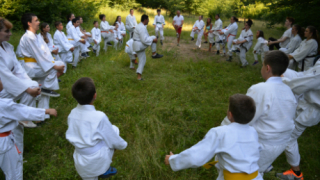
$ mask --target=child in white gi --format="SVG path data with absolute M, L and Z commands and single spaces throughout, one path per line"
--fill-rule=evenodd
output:
M 114 37 L 114 30 L 113 32 L 114 26 L 110 26 L 108 22 L 107 23 L 106 18 L 104 14 L 100 14 L 99 17 L 100 21 L 101 19 L 100 28 L 102 37 L 104 40 L 104 48 L 103 48 L 106 52 L 107 50 L 107 46 L 111 46 L 113 45 L 109 42 L 113 41 Z
M 73 109 L 68 117 L 68 129 L 66 133 L 66 138 L 75 148 L 73 156 L 76 170 L 84 180 L 98 180 L 98 176 L 105 178 L 116 174 L 117 172 L 116 168 L 110 166 L 115 149 L 122 150 L 127 147 L 127 142 L 122 139 L 119 135 L 119 128 L 111 124 L 107 116 L 102 111 L 97 111 L 93 105 L 93 103 L 97 96 L 95 86 L 91 78 L 81 78 L 72 86 L 72 94 L 79 104 Z
M 203 35 L 204 29 L 205 24 L 202 19 L 203 19 L 203 15 L 201 15 L 198 20 L 197 20 L 193 26 L 190 36 L 191 37 L 191 41 L 195 40 L 194 39 L 194 34 L 198 34 L 197 40 L 196 43 L 196 45 L 199 49 L 201 46 L 201 40 Z
M 134 65 L 137 57 L 137 55 L 133 50 L 133 41 L 134 43 L 133 39 L 129 39 L 126 43 L 125 52 L 129 55 L 130 61 L 130 69 L 136 70 L 135 69 Z
M 97 56 L 99 56 L 100 48 L 101 36 L 101 32 L 99 28 L 97 27 L 99 27 L 99 23 L 96 21 L 93 22 L 94 27 L 91 31 L 93 42 L 94 42 L 93 51 L 96 55 Z
M 255 84 L 248 89 L 247 95 L 253 98 L 256 104 L 256 113 L 254 118 L 249 124 L 257 130 L 259 137 L 259 142 L 263 148 L 260 153 L 259 166 L 259 172 L 262 173 L 269 172 L 272 168 L 271 163 L 285 150 L 286 146 L 290 139 L 291 134 L 294 128 L 294 116 L 297 104 L 296 99 L 290 88 L 282 82 L 281 76 L 285 71 L 288 65 L 288 58 L 286 54 L 278 50 L 266 52 L 261 71 L 262 76 L 266 81 L 266 82 Z M 229 120 L 225 118 L 221 125 L 229 124 Z
M 116 51 L 118 48 L 118 44 L 121 45 L 122 43 L 122 38 L 121 31 L 119 29 L 119 24 L 117 23 L 115 23 L 114 26 L 115 27 L 114 32 L 114 39 L 113 37 L 114 47 Z
M 163 36 L 163 31 L 165 23 L 164 17 L 161 15 L 161 11 L 159 8 L 157 11 L 157 14 L 154 18 L 154 22 L 153 24 L 155 28 L 155 34 L 157 37 L 158 39 L 160 33 L 160 41 L 161 45 L 163 45 L 164 35 Z
M 129 37 L 132 38 L 133 38 L 134 31 L 137 25 L 137 22 L 135 16 L 133 15 L 134 11 L 133 9 L 130 9 L 130 13 L 126 18 L 126 28 L 129 32 Z
M 258 63 L 258 54 L 261 54 L 261 60 L 263 63 L 264 59 L 265 52 L 268 52 L 269 50 L 268 43 L 269 42 L 264 39 L 264 32 L 260 30 L 259 29 L 256 33 L 257 42 L 254 48 L 254 51 L 253 51 L 255 62 L 252 64 L 255 65 Z
M 229 108 L 227 114 L 227 118 L 231 121 L 230 125 L 217 127 L 210 129 L 203 139 L 195 145 L 188 149 L 178 154 L 171 153 L 165 157 L 165 163 L 170 165 L 173 171 L 177 171 L 189 168 L 196 168 L 202 166 L 206 168 L 210 168 L 210 165 L 215 165 L 219 173 L 217 180 L 235 180 L 240 176 L 245 179 L 256 180 L 263 180 L 262 176 L 258 172 L 259 167 L 258 165 L 260 146 L 258 140 L 258 135 L 256 130 L 247 124 L 251 121 L 255 114 L 256 109 L 255 104 L 252 98 L 248 96 L 240 94 L 235 94 L 229 98 Z M 213 162 L 208 163 L 216 154 L 216 164 Z
M 229 53 L 228 54 L 230 59 L 230 56 L 232 56 L 232 45 L 233 41 L 235 38 L 237 34 L 238 26 L 237 24 L 238 20 L 239 19 L 234 16 L 232 16 L 230 20 L 230 24 L 225 28 L 220 31 L 219 32 L 220 36 L 221 35 L 225 37 L 218 37 L 221 39 L 225 39 L 218 42 L 223 44 L 223 51 L 225 52 L 225 46 L 224 44 L 227 43 Z M 221 56 L 224 56 L 226 54 L 221 54 Z

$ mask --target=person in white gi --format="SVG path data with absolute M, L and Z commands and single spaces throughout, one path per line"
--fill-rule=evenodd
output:
M 67 30 L 73 26 L 72 21 L 75 17 L 76 16 L 72 13 L 71 13 L 67 15 L 67 20 L 68 22 L 66 26 L 66 31 L 69 31 Z
M 104 48 L 103 48 L 106 52 L 107 50 L 107 45 L 111 46 L 113 45 L 109 42 L 113 41 L 114 37 L 114 26 L 110 26 L 108 22 L 105 20 L 105 16 L 104 14 L 100 14 L 99 17 L 101 21 L 100 26 L 101 33 L 102 37 L 104 40 Z
M 45 121 L 45 114 L 56 116 L 57 114 L 56 109 L 40 109 L 20 104 L 15 103 L 12 99 L 0 98 L 0 145 L 0 168 L 5 175 L 6 180 L 23 180 L 23 154 L 16 141 L 16 134 L 12 131 L 19 126 L 19 121 Z M 0 93 L 2 89 L 0 80 Z
M 135 69 L 134 65 L 137 57 L 136 51 L 135 53 L 133 50 L 133 44 L 134 40 L 133 39 L 129 39 L 126 43 L 125 52 L 129 55 L 130 61 L 130 69 L 136 70 Z
M 308 26 L 305 31 L 304 35 L 306 39 L 301 42 L 300 45 L 294 52 L 289 54 L 288 56 L 290 60 L 290 62 L 288 68 L 295 70 L 297 65 L 300 70 L 303 71 L 307 70 L 313 66 L 313 63 L 314 59 L 318 53 L 318 47 L 317 38 L 318 40 L 317 32 L 316 28 L 312 26 Z
M 242 64 L 241 68 L 242 67 L 244 67 L 248 65 L 248 63 L 246 59 L 246 52 L 251 48 L 253 39 L 253 34 L 250 28 L 251 28 L 252 24 L 252 20 L 249 19 L 246 23 L 245 21 L 245 26 L 240 35 L 238 39 L 233 40 L 232 52 L 236 52 L 239 57 Z M 232 58 L 232 56 L 229 56 L 229 58 L 227 61 L 231 62 Z
M 160 58 L 164 56 L 157 53 L 156 52 L 156 48 L 157 38 L 154 36 L 149 36 L 149 34 L 146 27 L 148 25 L 149 21 L 149 17 L 146 15 L 142 15 L 141 20 L 141 21 L 137 26 L 135 29 L 133 36 L 133 41 L 134 39 L 133 46 L 133 51 L 136 52 L 139 59 L 139 62 L 138 67 L 136 71 L 138 80 L 143 80 L 141 77 L 146 61 L 145 49 L 149 46 L 151 46 L 152 52 L 152 58 Z
M 59 53 L 61 61 L 64 62 L 65 66 L 65 71 L 63 72 L 66 72 L 67 68 L 67 63 L 71 63 L 73 60 L 73 56 L 72 54 L 74 50 L 74 46 L 70 43 L 62 30 L 63 30 L 63 26 L 61 22 L 59 21 L 57 22 L 55 22 L 55 26 L 57 29 L 53 37 L 53 41 L 55 45 L 55 46 L 59 48 Z
M 22 54 L 20 44 L 17 46 L 16 53 L 15 51 L 18 60 L 23 68 L 24 66 L 24 58 Z
M 82 49 L 87 47 L 85 45 L 86 41 L 80 37 L 76 29 L 79 25 L 79 19 L 76 18 L 72 20 L 73 26 L 69 28 L 67 32 L 67 36 L 69 43 L 71 43 L 74 47 L 73 55 L 74 55 L 73 59 L 73 63 L 72 64 L 73 68 L 76 68 L 79 61 L 80 51 L 81 48 L 84 52 L 86 50 Z
M 169 165 L 173 171 L 177 171 L 189 168 L 196 168 L 202 166 L 208 169 L 215 164 L 219 174 L 218 175 L 217 180 L 236 180 L 238 176 L 246 177 L 243 179 L 258 180 L 262 180 L 262 177 L 258 171 L 259 167 L 258 165 L 260 146 L 258 140 L 258 135 L 256 130 L 248 124 L 254 116 L 256 109 L 253 99 L 248 96 L 240 94 L 235 94 L 229 98 L 229 108 L 227 114 L 227 116 L 231 123 L 226 126 L 215 127 L 210 129 L 202 140 L 188 149 L 178 154 L 174 154 L 170 151 L 170 155 L 166 155 L 165 160 L 165 164 Z M 212 162 L 208 163 L 215 155 L 216 162 Z
M 220 18 L 220 15 L 218 14 L 216 14 L 215 17 L 216 20 L 214 26 L 207 32 L 209 32 L 208 35 L 210 46 L 210 47 L 214 45 L 216 45 L 217 52 L 216 53 L 218 56 L 220 53 L 220 43 L 216 43 L 222 40 L 219 37 L 219 31 L 221 31 L 223 23 Z
M 287 54 L 293 53 L 299 46 L 302 40 L 301 37 L 305 36 L 303 35 L 304 31 L 303 30 L 299 25 L 296 24 L 292 26 L 292 38 L 291 36 L 290 41 L 285 48 L 280 48 L 279 50 Z
M 296 180 L 303 180 L 303 175 L 300 169 L 300 161 L 301 157 L 299 153 L 299 149 L 297 140 L 307 128 L 318 124 L 320 120 L 320 62 L 318 58 L 315 65 L 308 70 L 303 72 L 297 72 L 290 69 L 287 69 L 282 78 L 283 82 L 289 86 L 295 95 L 300 96 L 298 100 L 298 104 L 295 116 L 295 129 L 294 129 L 289 142 L 287 145 L 285 152 L 287 160 L 287 162 L 291 165 L 291 169 L 283 173 L 277 173 L 277 177 L 284 179 L 288 179 L 289 177 Z
M 115 26 L 114 33 L 114 39 L 113 37 L 114 46 L 115 50 L 118 50 L 118 44 L 121 45 L 122 43 L 122 38 L 121 31 L 119 29 L 119 25 L 120 24 L 116 23 L 113 25 Z
M 182 28 L 184 21 L 184 17 L 180 14 L 180 10 L 177 10 L 176 14 L 177 12 L 177 14 L 178 15 L 174 16 L 172 24 L 174 27 L 176 31 L 177 39 L 177 46 L 179 46 L 181 31 L 182 33 Z
M 96 55 L 97 56 L 99 56 L 100 48 L 101 36 L 101 32 L 99 28 L 98 29 L 99 25 L 98 21 L 94 21 L 93 26 L 94 24 L 94 28 L 91 30 L 92 38 L 94 42 L 93 51 Z
M 287 17 L 285 22 L 285 26 L 287 29 L 284 33 L 280 39 L 276 39 L 272 37 L 269 38 L 269 44 L 268 42 L 269 48 L 270 50 L 274 50 L 274 47 L 278 48 L 276 49 L 285 48 L 290 41 L 290 39 L 292 36 L 292 28 L 291 28 L 294 23 L 294 19 L 290 17 Z
M 153 24 L 155 28 L 155 34 L 158 39 L 160 33 L 160 41 L 161 45 L 163 45 L 164 35 L 163 36 L 163 31 L 165 23 L 165 19 L 164 18 L 162 14 L 161 16 L 161 10 L 159 9 L 157 9 L 157 14 L 154 18 L 154 22 Z
M 122 38 L 123 40 L 126 35 L 126 29 L 124 24 L 121 20 L 121 16 L 117 16 L 115 23 L 119 24 L 119 29 L 121 32 Z
M 80 23 L 78 32 L 80 29 L 80 32 L 84 35 L 86 40 L 87 40 L 89 44 L 93 43 L 93 41 L 92 36 L 90 32 L 86 32 L 86 30 L 80 25 L 83 24 L 83 18 L 80 16 L 78 16 Z M 89 48 L 92 48 L 90 46 L 92 45 L 90 45 Z
M 268 43 L 269 42 L 264 39 L 264 32 L 260 30 L 259 29 L 256 33 L 257 42 L 255 46 L 253 51 L 255 62 L 252 64 L 255 65 L 258 63 L 258 54 L 261 54 L 261 61 L 263 62 L 264 60 L 265 52 L 268 52 L 269 51 L 269 47 L 267 45 Z
M 88 53 L 89 52 L 91 51 L 87 48 L 90 48 L 90 43 L 92 43 L 91 33 L 87 34 L 84 29 L 83 31 L 80 25 L 83 23 L 83 20 L 81 16 L 79 16 L 75 18 L 79 19 L 79 26 L 76 27 L 76 29 L 78 33 L 82 40 L 83 39 L 87 42 L 83 45 L 80 46 L 82 46 L 81 50 L 80 48 L 81 56 L 85 58 L 90 57 Z
M 203 15 L 200 15 L 198 20 L 197 20 L 193 26 L 190 36 L 191 37 L 191 41 L 195 40 L 194 39 L 194 34 L 198 34 L 197 40 L 196 42 L 196 46 L 199 48 L 201 48 L 201 40 L 203 35 L 204 29 L 205 24 L 202 19 L 203 19 Z
M 225 53 L 225 43 L 227 43 L 229 53 L 227 54 L 230 56 L 232 56 L 232 45 L 233 41 L 235 38 L 237 34 L 238 28 L 237 21 L 238 23 L 238 18 L 237 18 L 234 16 L 232 16 L 230 20 L 231 23 L 229 24 L 227 28 L 222 29 L 219 33 L 221 36 L 218 38 L 223 39 L 225 39 L 218 42 L 219 43 L 223 43 L 223 50 Z M 226 55 L 224 53 L 220 55 L 222 56 Z
M 137 25 L 137 22 L 135 16 L 133 15 L 134 11 L 133 9 L 130 9 L 130 13 L 126 18 L 126 29 L 127 29 L 129 33 L 129 37 L 132 38 L 133 36 L 134 31 Z
M 72 88 L 72 94 L 79 104 L 71 112 L 68 117 L 68 128 L 66 132 L 66 138 L 75 148 L 73 155 L 74 162 L 76 170 L 83 180 L 98 180 L 99 175 L 100 176 L 104 177 L 114 175 L 117 173 L 116 168 L 111 167 L 112 159 L 115 149 L 122 150 L 127 147 L 127 142 L 120 137 L 119 132 L 119 128 L 111 124 L 105 113 L 96 110 L 93 103 L 97 96 L 95 87 L 92 79 L 85 77 L 76 81 Z
M 294 116 L 297 105 L 296 99 L 290 88 L 282 82 L 281 75 L 285 72 L 289 62 L 286 54 L 277 50 L 266 52 L 261 71 L 262 78 L 266 80 L 266 82 L 259 83 L 252 86 L 247 90 L 247 95 L 254 99 L 256 106 L 256 113 L 254 119 L 248 124 L 255 128 L 259 136 L 259 142 L 262 147 L 260 154 L 260 158 L 258 163 L 259 167 L 259 172 L 262 173 L 268 172 L 272 169 L 271 165 L 274 161 L 285 149 L 290 139 L 291 134 L 294 128 Z M 224 125 L 231 123 L 226 117 L 221 124 Z

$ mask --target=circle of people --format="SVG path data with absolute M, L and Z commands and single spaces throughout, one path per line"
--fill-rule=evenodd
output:
M 291 169 L 276 176 L 282 179 L 304 179 L 299 166 L 300 158 L 297 140 L 306 128 L 318 124 L 320 120 L 320 62 L 316 56 L 318 47 L 316 29 L 312 26 L 308 26 L 305 31 L 290 18 L 286 18 L 285 25 L 287 29 L 281 38 L 265 40 L 263 31 L 256 31 L 257 43 L 254 48 L 254 65 L 258 63 L 258 54 L 261 54 L 262 66 L 261 75 L 267 81 L 251 86 L 246 95 L 236 94 L 230 97 L 228 112 L 220 127 L 211 128 L 202 141 L 179 154 L 171 153 L 165 157 L 165 163 L 175 171 L 203 166 L 205 168 L 216 167 L 219 173 L 217 180 L 251 179 L 258 180 L 263 179 L 263 174 L 272 171 L 272 163 L 284 151 Z M 55 91 L 59 89 L 59 77 L 66 72 L 68 62 L 75 68 L 80 60 L 88 57 L 89 47 L 98 57 L 102 38 L 104 39 L 104 51 L 113 41 L 115 50 L 121 45 L 127 30 L 130 37 L 126 44 L 125 52 L 130 56 L 130 68 L 133 69 L 138 56 L 139 62 L 137 70 L 138 80 L 143 80 L 141 76 L 146 62 L 145 49 L 150 45 L 152 49 L 152 58 L 164 57 L 155 51 L 159 35 L 161 46 L 164 39 L 163 32 L 165 21 L 159 9 L 153 23 L 157 36 L 150 36 L 146 27 L 150 21 L 147 15 L 142 15 L 141 23 L 137 24 L 132 8 L 124 26 L 119 15 L 112 27 L 105 19 L 105 15 L 100 15 L 100 29 L 97 21 L 93 22 L 94 27 L 90 33 L 81 28 L 82 19 L 71 14 L 66 18 L 70 21 L 66 24 L 67 36 L 63 32 L 62 22 L 55 22 L 56 31 L 53 37 L 49 34 L 50 28 L 47 23 L 40 24 L 37 15 L 26 12 L 20 20 L 25 30 L 15 53 L 13 46 L 8 43 L 13 25 L 7 20 L 0 17 L 0 108 L 0 167 L 8 180 L 23 179 L 23 149 L 24 127 L 31 128 L 38 126 L 31 121 L 41 122 L 57 114 L 57 110 L 49 108 L 50 97 L 60 97 Z M 127 148 L 127 142 L 121 138 L 119 128 L 113 125 L 104 113 L 95 109 L 93 103 L 97 95 L 93 80 L 89 78 L 79 78 L 72 87 L 72 94 L 79 104 L 71 112 L 68 118 L 67 140 L 75 147 L 74 160 L 75 167 L 81 178 L 87 180 L 110 177 L 117 173 L 117 169 L 110 166 L 115 148 L 121 150 Z M 196 45 L 200 48 L 202 35 L 209 39 L 209 51 L 215 44 L 218 55 L 222 46 L 222 55 L 226 55 L 225 44 L 228 48 L 228 61 L 232 61 L 232 53 L 239 55 L 243 67 L 247 65 L 246 53 L 252 46 L 253 34 L 250 29 L 252 21 L 247 21 L 239 37 L 236 39 L 238 27 L 236 17 L 231 17 L 229 26 L 223 28 L 219 14 L 216 14 L 214 26 L 209 18 L 205 26 L 201 15 L 194 25 L 191 33 L 192 41 L 198 33 Z M 177 45 L 179 45 L 184 19 L 179 10 L 172 21 L 177 34 Z M 305 40 L 301 41 L 304 33 Z M 36 34 L 40 27 L 41 32 Z M 214 157 L 215 161 L 209 161 Z M 278 50 L 273 50 L 275 46 Z

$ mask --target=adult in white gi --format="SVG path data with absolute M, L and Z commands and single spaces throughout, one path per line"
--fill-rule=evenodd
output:
M 266 53 L 261 72 L 262 76 L 266 81 L 265 83 L 261 83 L 251 86 L 248 90 L 247 95 L 253 98 L 256 105 L 256 113 L 253 119 L 249 124 L 255 128 L 259 136 L 259 142 L 262 146 L 262 150 L 260 153 L 260 158 L 258 163 L 259 167 L 259 172 L 262 173 L 266 172 L 275 159 L 284 151 L 290 139 L 291 134 L 294 128 L 294 116 L 297 105 L 295 96 L 287 85 L 283 83 L 280 76 L 285 71 L 288 64 L 288 59 L 284 53 L 280 51 L 271 51 Z M 221 125 L 229 124 L 229 120 L 225 118 Z
M 230 99 L 236 96 L 243 96 L 250 100 L 251 108 L 244 111 L 250 112 L 251 118 L 248 120 L 244 118 L 246 122 L 237 123 L 236 113 L 234 114 L 228 110 L 228 117 L 232 123 L 228 125 L 212 128 L 209 131 L 202 140 L 190 148 L 178 154 L 167 155 L 165 159 L 165 163 L 170 165 L 173 171 L 177 171 L 189 168 L 196 168 L 202 166 L 210 160 L 216 155 L 217 164 L 215 165 L 219 173 L 217 180 L 230 180 L 225 175 L 231 176 L 231 179 L 235 180 L 231 175 L 237 174 L 253 176 L 249 179 L 257 180 L 261 180 L 263 179 L 258 172 L 259 167 L 258 165 L 260 146 L 258 140 L 258 135 L 255 129 L 248 124 L 254 115 L 255 109 L 254 102 L 251 98 L 239 94 L 230 97 Z M 237 106 L 234 110 L 241 110 Z
M 281 48 L 278 50 L 282 51 L 287 54 L 293 53 L 299 46 L 302 40 L 301 38 L 303 35 L 302 28 L 298 25 L 296 24 L 292 26 L 292 38 L 291 36 L 290 41 L 285 48 Z
M 252 64 L 255 65 L 258 63 L 258 54 L 261 54 L 261 61 L 263 62 L 264 60 L 265 52 L 268 52 L 269 51 L 269 47 L 267 45 L 268 43 L 269 42 L 264 39 L 264 32 L 260 30 L 259 29 L 256 33 L 257 42 L 255 46 L 254 47 L 253 53 L 254 55 L 255 62 Z
M 74 51 L 74 46 L 70 43 L 62 30 L 63 30 L 63 26 L 61 22 L 60 21 L 55 23 L 55 27 L 57 28 L 56 32 L 54 34 L 53 41 L 55 45 L 55 46 L 59 48 L 59 53 L 61 61 L 64 62 L 65 66 L 65 73 L 67 69 L 67 63 L 71 63 L 73 60 L 72 52 Z
M 134 71 L 135 67 L 134 66 L 137 56 L 136 52 L 133 51 L 133 44 L 134 40 L 133 39 L 129 39 L 126 43 L 125 52 L 129 55 L 130 61 L 130 69 L 133 69 Z
M 113 45 L 109 42 L 113 41 L 114 37 L 114 26 L 110 26 L 108 22 L 105 20 L 105 16 L 106 15 L 103 14 L 99 15 L 100 21 L 101 19 L 100 28 L 102 37 L 104 40 L 104 48 L 102 48 L 106 51 L 107 51 L 107 47 L 108 45 L 112 46 Z
M 246 52 L 251 48 L 253 39 L 253 34 L 251 30 L 252 21 L 249 19 L 245 24 L 245 26 L 240 35 L 238 39 L 233 40 L 232 52 L 237 52 L 237 54 L 240 58 L 242 65 L 241 67 L 244 67 L 248 65 L 248 63 L 246 59 Z M 226 60 L 231 62 L 232 56 L 229 56 L 229 58 L 230 59 Z
M 218 33 L 221 35 L 226 37 L 219 37 L 220 39 L 224 39 L 224 41 L 222 41 L 223 45 L 223 50 L 225 53 L 225 45 L 223 44 L 227 43 L 229 53 L 227 54 L 230 56 L 232 56 L 232 52 L 231 50 L 233 41 L 235 38 L 238 30 L 238 26 L 237 24 L 238 20 L 239 19 L 234 16 L 232 16 L 230 20 L 231 23 L 229 24 L 227 28 L 223 29 Z M 221 54 L 222 56 L 226 54 Z M 220 41 L 219 43 L 221 43 Z
M 137 25 L 137 22 L 135 16 L 133 15 L 134 11 L 133 9 L 130 9 L 130 13 L 126 18 L 126 28 L 129 32 L 129 37 L 132 38 L 133 36 L 134 31 Z
M 126 29 L 124 24 L 121 20 L 121 16 L 117 16 L 116 21 L 117 24 L 119 24 L 119 29 L 121 32 L 122 37 L 123 39 L 126 35 Z
M 219 37 L 219 31 L 221 31 L 223 23 L 220 18 L 220 15 L 218 14 L 216 14 L 215 17 L 216 20 L 214 26 L 208 31 L 209 43 L 213 45 L 215 44 L 216 46 L 217 51 L 216 53 L 217 55 L 220 54 L 220 43 L 218 43 L 216 42 L 222 41 Z M 225 51 L 224 52 L 225 54 Z
M 155 34 L 157 37 L 158 39 L 160 33 L 160 41 L 161 45 L 163 45 L 164 35 L 163 36 L 163 31 L 165 23 L 165 19 L 164 18 L 161 14 L 161 10 L 159 9 L 157 10 L 157 14 L 154 18 L 154 22 L 153 24 L 155 28 Z
M 285 26 L 287 29 L 284 33 L 280 39 L 276 39 L 272 37 L 269 38 L 269 44 L 268 42 L 269 48 L 270 50 L 274 50 L 274 47 L 278 48 L 276 49 L 285 48 L 290 41 L 290 39 L 292 36 L 292 28 L 291 28 L 294 23 L 294 19 L 290 17 L 288 17 L 285 22 Z
M 184 21 L 184 17 L 180 14 L 180 10 L 177 10 L 176 14 L 177 12 L 177 14 L 178 15 L 174 16 L 172 24 L 174 27 L 176 31 L 177 39 L 177 46 L 179 46 L 181 31 L 182 33 L 182 28 Z
M 97 27 L 99 27 L 99 23 L 96 21 L 94 21 L 94 27 L 91 31 L 93 42 L 94 40 L 93 52 L 96 53 L 96 56 L 99 56 L 100 48 L 101 36 L 101 32 L 99 28 Z
M 24 58 L 22 54 L 20 45 L 19 43 L 16 49 L 16 53 L 15 51 L 18 60 L 23 68 L 24 66 Z
M 149 23 L 149 19 L 147 15 L 142 15 L 141 20 L 141 21 L 137 26 L 135 29 L 133 36 L 133 41 L 134 39 L 133 46 L 133 51 L 136 52 L 139 59 L 139 64 L 136 72 L 137 74 L 137 79 L 139 80 L 143 80 L 141 77 L 146 61 L 145 49 L 149 46 L 151 46 L 152 52 L 152 58 L 160 58 L 164 56 L 157 53 L 156 52 L 156 48 L 157 38 L 154 36 L 149 36 L 149 34 L 146 27 Z
M 306 39 L 300 43 L 300 45 L 294 52 L 289 54 L 288 57 L 289 55 L 290 62 L 288 67 L 291 69 L 295 70 L 297 64 L 298 64 L 298 68 L 303 71 L 307 70 L 313 66 L 313 62 L 318 52 L 318 45 L 317 41 L 318 37 L 317 36 L 317 32 L 316 28 L 312 26 L 308 26 L 305 31 L 304 35 Z
M 277 176 L 281 178 L 285 179 L 287 175 L 293 175 L 297 179 L 303 178 L 303 175 L 300 170 L 300 157 L 298 144 L 297 139 L 300 137 L 307 127 L 310 127 L 318 124 L 320 120 L 320 63 L 319 58 L 315 65 L 308 70 L 303 72 L 297 72 L 290 69 L 287 69 L 282 78 L 283 82 L 289 86 L 295 95 L 299 96 L 302 95 L 298 100 L 298 105 L 295 116 L 295 129 L 294 129 L 289 142 L 286 148 L 285 153 L 287 158 L 287 162 L 291 165 L 291 170 L 287 171 L 284 173 L 278 173 Z
M 76 18 L 72 20 L 73 24 L 73 26 L 69 28 L 69 30 L 67 32 L 67 37 L 69 41 L 74 47 L 73 55 L 74 55 L 73 61 L 72 65 L 74 69 L 77 65 L 79 61 L 80 49 L 83 49 L 81 50 L 86 51 L 82 48 L 86 47 L 85 45 L 86 41 L 80 37 L 76 29 L 79 25 L 79 20 Z
M 69 15 L 68 13 L 67 20 L 68 22 L 66 26 L 66 31 L 69 31 L 67 30 L 73 26 L 72 21 L 75 17 L 76 16 L 72 13 L 70 13 Z
M 204 29 L 205 24 L 204 23 L 202 19 L 203 19 L 203 15 L 200 15 L 198 20 L 197 20 L 193 26 L 190 36 L 192 38 L 191 41 L 195 40 L 194 39 L 194 34 L 198 34 L 197 41 L 196 40 L 196 45 L 199 49 L 201 46 L 201 40 L 203 35 Z

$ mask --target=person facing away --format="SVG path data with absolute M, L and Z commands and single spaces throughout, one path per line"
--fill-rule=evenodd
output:
M 72 87 L 72 94 L 78 103 L 77 107 L 72 110 L 68 117 L 68 128 L 66 132 L 66 138 L 75 148 L 73 155 L 75 167 L 82 179 L 87 180 L 98 180 L 98 177 L 106 178 L 116 174 L 118 169 L 110 166 L 115 149 L 122 150 L 127 147 L 127 142 L 120 137 L 119 132 L 119 128 L 111 124 L 111 123 L 105 113 L 96 110 L 93 104 L 97 96 L 96 90 L 93 79 L 86 77 L 77 80 Z
M 166 155 L 165 160 L 165 164 L 170 165 L 173 171 L 177 171 L 189 168 L 196 168 L 204 165 L 205 168 L 215 165 L 219 173 L 217 180 L 236 180 L 240 176 L 247 179 L 254 180 L 262 180 L 261 176 L 258 172 L 259 167 L 258 165 L 260 146 L 258 140 L 258 135 L 255 129 L 247 124 L 254 118 L 256 110 L 254 100 L 248 96 L 240 94 L 234 94 L 229 99 L 229 107 L 227 113 L 227 117 L 231 123 L 226 126 L 221 126 L 210 129 L 202 140 L 190 148 L 178 154 L 174 154 L 170 151 L 170 155 Z M 216 156 L 215 160 L 219 162 L 215 163 L 215 162 L 206 163 Z

